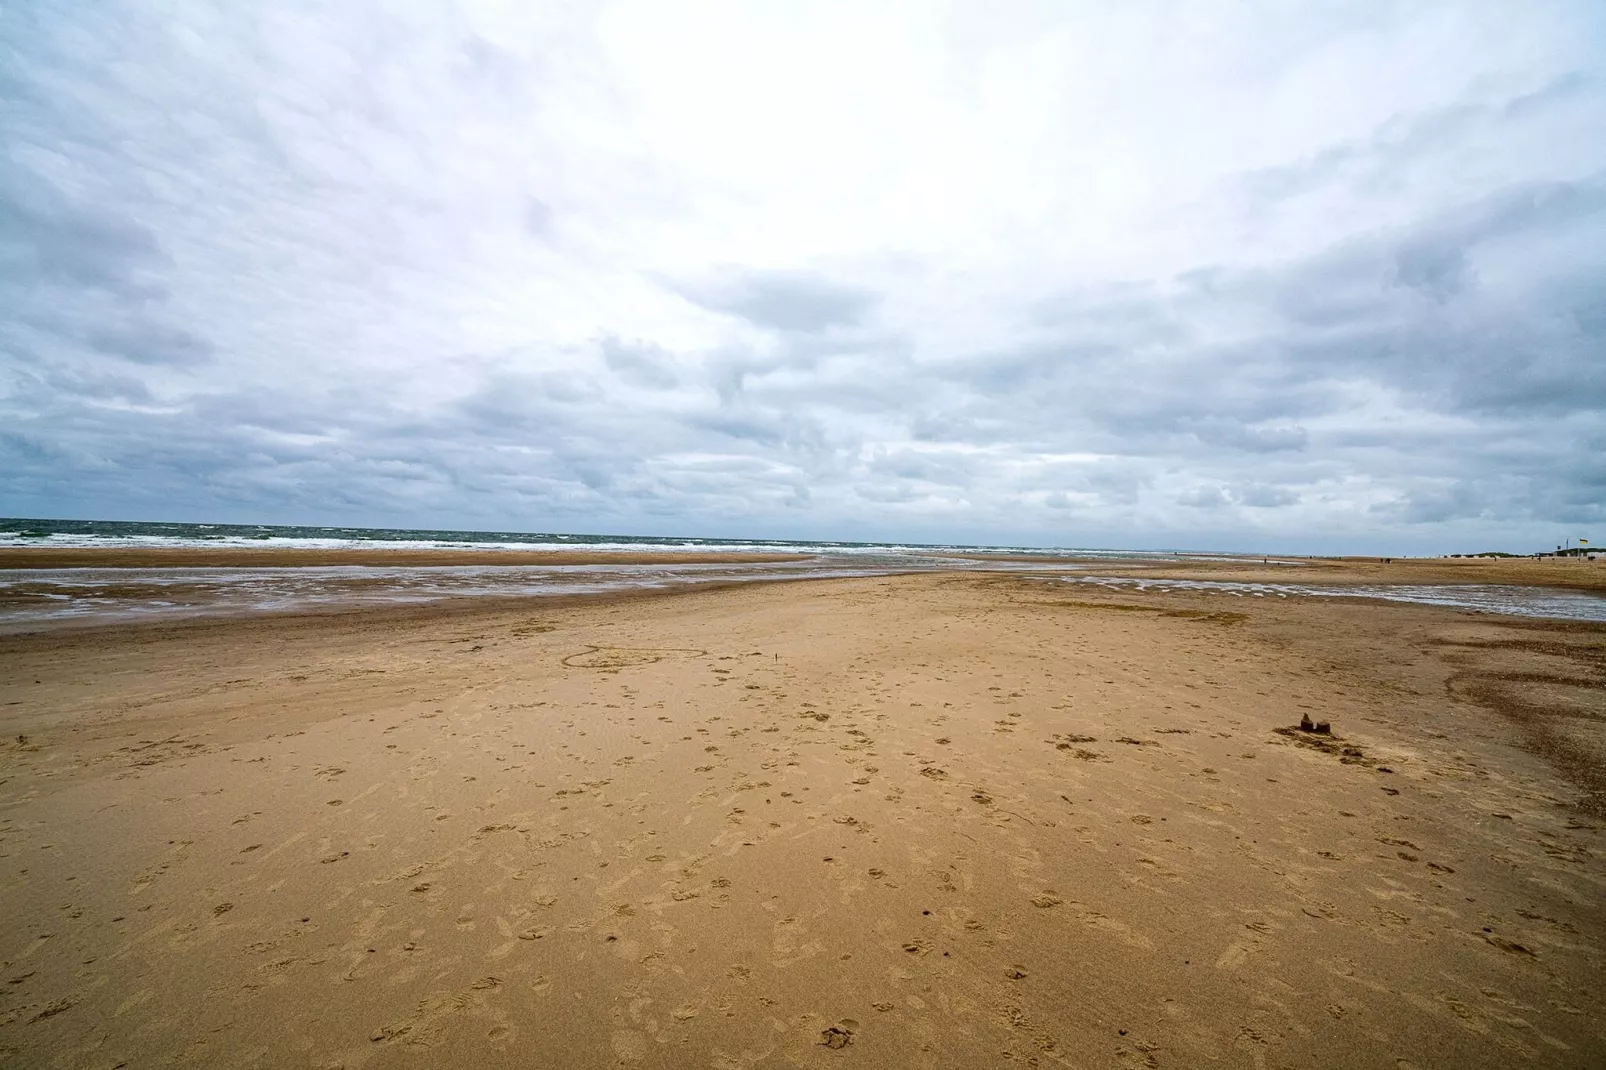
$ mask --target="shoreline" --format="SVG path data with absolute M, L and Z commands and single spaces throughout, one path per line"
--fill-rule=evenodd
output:
M 1388 565 L 1378 558 L 1315 558 L 1311 559 L 1282 559 L 1286 563 L 1265 565 L 1251 561 L 1220 561 L 1156 562 L 1141 569 L 1112 565 L 1099 571 L 1128 578 L 1224 580 L 1238 582 L 1269 583 L 1439 585 L 1503 585 L 1544 587 L 1590 591 L 1606 591 L 1606 560 L 1586 561 L 1522 558 L 1518 559 L 1393 558 Z
M 627 551 L 338 548 L 320 549 L 293 547 L 61 547 L 0 547 L 0 570 L 211 568 L 278 568 L 356 566 L 368 567 L 770 564 L 905 557 L 928 562 L 951 560 L 977 563 L 1026 564 L 1158 577 L 1240 579 L 1257 582 L 1513 584 L 1606 590 L 1606 553 L 1598 560 L 1537 558 L 1398 558 L 1322 557 L 1307 558 L 1266 555 L 1266 565 L 1245 554 L 1231 558 L 1081 556 L 1066 554 L 989 554 L 931 550 L 880 554 L 801 552 L 752 553 L 711 550 L 679 553 Z
M 156 550 L 89 549 L 25 553 L 36 567 L 0 570 L 0 633 L 13 634 L 185 620 L 356 613 L 370 616 L 395 608 L 428 611 L 458 603 L 559 604 L 565 601 L 771 582 L 914 573 L 1008 575 L 1079 581 L 1079 586 L 1222 584 L 1214 593 L 1233 598 L 1265 597 L 1330 600 L 1355 590 L 1355 597 L 1451 606 L 1493 614 L 1540 619 L 1606 620 L 1606 571 L 1582 563 L 1485 561 L 1319 559 L 1271 566 L 1235 561 L 937 556 L 881 559 L 853 556 L 703 553 L 680 555 L 622 552 L 348 550 L 167 548 Z

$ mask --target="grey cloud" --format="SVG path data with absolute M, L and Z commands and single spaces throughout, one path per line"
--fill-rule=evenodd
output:
M 679 381 L 671 355 L 659 346 L 640 342 L 628 343 L 610 335 L 598 343 L 606 365 L 626 379 L 642 386 L 659 389 L 673 388 Z
M 1143 464 L 1124 459 L 1119 461 L 1102 460 L 1083 470 L 1079 483 L 1081 488 L 1096 495 L 1102 503 L 1134 505 L 1140 501 L 1141 495 L 1155 484 L 1155 474 Z
M 1480 516 L 1485 509 L 1474 487 L 1463 481 L 1456 481 L 1448 486 L 1414 490 L 1392 501 L 1373 506 L 1375 512 L 1396 517 L 1408 523 L 1441 523 L 1452 520 Z
M 1191 431 L 1207 442 L 1258 451 L 1303 448 L 1309 435 L 1287 421 L 1320 416 L 1334 405 L 1333 381 L 1361 379 L 1404 391 L 1436 409 L 1491 412 L 1509 410 L 1598 411 L 1606 400 L 1606 363 L 1590 357 L 1606 350 L 1606 286 L 1606 185 L 1595 181 L 1507 190 L 1400 230 L 1349 240 L 1309 257 L 1265 269 L 1200 269 L 1177 277 L 1180 291 L 1150 298 L 1158 308 L 1132 310 L 1127 296 L 1115 308 L 1128 317 L 1125 331 L 1110 310 L 1092 309 L 1094 346 L 1074 316 L 1055 326 L 1056 340 L 957 369 L 991 398 L 1052 399 L 1057 414 L 1140 431 L 1167 426 Z M 1584 245 L 1571 260 L 1533 262 L 1546 281 L 1537 292 L 1521 294 L 1528 281 L 1508 273 L 1496 295 L 1466 266 L 1511 246 L 1541 248 L 1583 235 L 1599 234 L 1599 246 Z M 1255 328 L 1229 345 L 1173 343 L 1179 333 L 1201 341 L 1224 312 Z M 1400 291 L 1405 279 L 1432 299 L 1426 306 Z M 1086 390 L 1086 383 L 1119 384 L 1119 389 Z M 1146 328 L 1155 322 L 1166 325 L 1157 341 Z M 1498 320 L 1485 309 L 1498 304 Z
M 134 404 L 150 405 L 156 400 L 147 385 L 140 379 L 134 376 L 96 370 L 82 371 L 63 368 L 50 372 L 46 377 L 49 390 L 55 393 L 81 398 L 122 401 Z
M 879 504 L 901 505 L 918 501 L 926 497 L 926 493 L 914 487 L 902 484 L 870 484 L 854 486 L 854 493 L 863 500 Z
M 749 400 L 741 404 L 694 408 L 679 416 L 673 426 L 686 431 L 708 431 L 736 440 L 774 448 L 789 456 L 796 455 L 810 456 L 827 450 L 826 436 L 817 419 L 807 412 L 757 404 Z
M 42 441 L 34 436 L 12 431 L 0 431 L 0 456 L 10 457 L 13 462 L 47 464 L 56 463 L 63 459 L 61 452 L 53 447 L 46 441 Z
M 1417 246 L 1407 246 L 1400 249 L 1395 258 L 1395 279 L 1401 285 L 1418 290 L 1440 301 L 1456 296 L 1473 284 L 1472 271 L 1465 250 L 1452 245 L 1425 243 Z
M 458 409 L 475 420 L 494 425 L 529 425 L 537 421 L 561 419 L 560 414 L 571 410 L 572 406 L 596 402 L 606 396 L 602 388 L 586 373 L 549 371 L 528 373 L 504 370 L 490 374 L 477 389 L 456 404 Z
M 555 221 L 553 210 L 546 202 L 532 195 L 528 195 L 525 200 L 523 223 L 524 230 L 533 237 L 545 239 L 552 235 Z
M 975 458 L 963 454 L 956 456 L 933 456 L 926 453 L 901 450 L 878 456 L 870 465 L 871 471 L 894 479 L 925 482 L 950 486 L 967 486 L 974 476 L 978 466 Z
M 1178 495 L 1176 499 L 1179 504 L 1199 509 L 1214 511 L 1227 509 L 1234 505 L 1256 508 L 1274 508 L 1296 504 L 1301 497 L 1289 488 L 1251 483 L 1231 488 L 1212 486 L 1198 487 Z
M 965 404 L 948 410 L 918 413 L 910 421 L 910 434 L 915 441 L 981 444 L 999 442 L 1011 436 L 1011 423 L 1002 416 L 985 416 L 976 410 L 984 408 L 991 410 L 993 405 L 975 406 Z
M 1263 427 L 1245 423 L 1215 419 L 1206 419 L 1191 426 L 1190 430 L 1202 443 L 1231 448 L 1253 453 L 1296 452 L 1308 449 L 1310 435 L 1307 429 L 1299 425 Z
M 782 429 L 773 422 L 750 415 L 742 416 L 722 414 L 712 414 L 694 419 L 694 427 L 730 438 L 770 446 L 779 445 L 785 437 Z
M 470 33 L 461 41 L 456 69 L 464 81 L 474 87 L 484 89 L 488 96 L 499 99 L 521 96 L 524 92 L 526 68 L 515 55 L 478 34 Z
M 140 364 L 163 365 L 180 365 L 197 363 L 213 357 L 214 346 L 189 331 L 146 322 L 133 321 L 92 330 L 86 340 L 99 351 Z
M 791 332 L 816 333 L 832 328 L 858 325 L 878 301 L 875 292 L 809 271 L 745 269 L 729 272 L 725 278 L 709 283 L 679 285 L 679 292 L 693 302 L 711 310 L 736 315 L 761 328 Z
M 1291 505 L 1299 501 L 1299 495 L 1289 488 L 1259 484 L 1250 484 L 1233 489 L 1231 494 L 1232 500 L 1242 505 L 1263 508 L 1272 508 Z
M 1223 489 L 1218 487 L 1200 487 L 1179 495 L 1175 500 L 1181 505 L 1210 510 L 1221 509 L 1231 504 L 1231 499 Z
M 1366 136 L 1331 145 L 1296 163 L 1260 168 L 1237 176 L 1234 185 L 1256 212 L 1274 209 L 1287 200 L 1342 185 L 1378 192 L 1396 189 L 1424 170 L 1436 173 L 1447 159 L 1454 159 L 1469 141 L 1509 139 L 1513 130 L 1535 126 L 1535 121 L 1576 110 L 1600 114 L 1603 82 L 1599 76 L 1569 70 L 1538 89 L 1496 101 L 1454 103 L 1412 115 L 1396 115 Z
M 148 271 L 160 264 L 164 256 L 151 228 L 109 211 L 73 201 L 28 167 L 8 164 L 11 180 L 0 179 L 0 273 L 14 281 L 30 276 L 79 286 L 98 287 L 134 297 L 161 294 L 162 288 L 148 279 Z
M 1591 181 L 1504 191 L 1473 206 L 1418 225 L 1405 234 L 1357 243 L 1305 263 L 1291 265 L 1275 279 L 1266 274 L 1238 279 L 1237 298 L 1254 301 L 1259 294 L 1305 333 L 1292 337 L 1303 360 L 1335 371 L 1364 372 L 1406 389 L 1480 411 L 1512 409 L 1594 410 L 1606 402 L 1606 363 L 1590 358 L 1606 349 L 1606 336 L 1595 319 L 1606 289 L 1599 282 L 1606 265 L 1606 178 Z M 1506 299 L 1523 298 L 1521 309 L 1501 308 L 1495 320 L 1485 310 L 1501 297 L 1481 287 L 1469 294 L 1467 263 L 1509 247 L 1534 247 L 1573 240 L 1593 233 L 1601 243 L 1570 262 L 1518 259 L 1513 266 L 1550 278 L 1539 293 L 1522 294 L 1523 280 L 1505 283 Z M 1402 305 L 1379 280 L 1391 265 L 1411 264 L 1408 274 L 1436 300 L 1433 312 Z

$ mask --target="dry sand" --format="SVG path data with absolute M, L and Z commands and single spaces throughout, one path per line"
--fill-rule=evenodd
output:
M 926 575 L 757 586 L 578 604 L 531 601 L 330 616 L 140 625 L 0 638 L 0 963 L 0 1063 L 9 1066 L 588 1067 L 1423 1067 L 1598 1066 L 1606 1062 L 1606 927 L 1601 914 L 1606 627 L 1506 620 L 1417 606 L 1080 590 L 1010 575 Z M 1304 714 L 1333 721 L 1338 741 L 1277 733 Z

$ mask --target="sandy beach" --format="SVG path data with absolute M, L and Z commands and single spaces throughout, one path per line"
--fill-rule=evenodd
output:
M 1083 588 L 1033 576 L 970 573 L 777 583 L 592 600 L 490 599 L 344 613 L 132 624 L 0 636 L 0 1065 L 23 1067 L 1180 1067 L 1587 1067 L 1606 1062 L 1606 860 L 1606 625 L 1503 618 L 1425 606 Z M 1406 566 L 1316 566 L 1328 582 Z M 1253 575 L 1249 566 L 1187 564 L 1175 575 Z M 1531 577 L 1584 564 L 1511 562 L 1497 566 Z M 1495 583 L 1479 562 L 1419 566 Z M 1302 716 L 1332 722 L 1331 737 L 1292 730 Z

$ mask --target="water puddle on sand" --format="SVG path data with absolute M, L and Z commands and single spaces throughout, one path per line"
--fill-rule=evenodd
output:
M 891 554 L 823 555 L 791 562 L 646 564 L 366 566 L 0 569 L 0 632 L 137 619 L 291 612 L 348 607 L 406 604 L 476 597 L 528 597 L 601 594 L 722 583 L 885 576 L 918 571 L 1064 571 L 1065 564 L 970 560 Z
M 1198 591 L 1219 593 L 1237 597 L 1284 598 L 1292 596 L 1362 598 L 1440 606 L 1506 615 L 1584 621 L 1606 621 L 1606 595 L 1552 588 L 1504 585 L 1323 585 L 1197 580 L 1078 576 L 1061 578 L 1063 582 L 1098 585 L 1113 589 L 1149 591 Z

